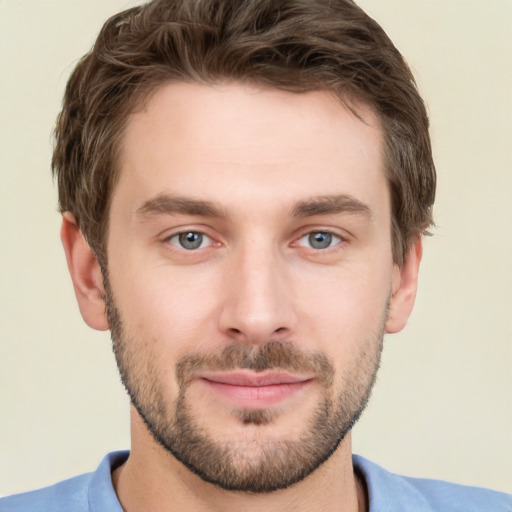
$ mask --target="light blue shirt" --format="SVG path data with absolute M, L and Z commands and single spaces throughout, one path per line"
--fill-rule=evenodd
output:
M 409 478 L 390 473 L 379 466 L 362 457 L 353 455 L 354 466 L 367 484 L 369 499 L 369 512 L 512 512 L 512 495 L 480 488 L 458 485 L 436 480 Z M 123 512 L 114 490 L 111 479 L 111 470 L 126 461 L 129 451 L 109 453 L 103 460 L 96 471 L 69 479 L 49 487 L 0 499 L 0 512 Z

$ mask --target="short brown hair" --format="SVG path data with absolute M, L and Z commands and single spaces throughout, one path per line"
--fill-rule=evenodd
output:
M 392 236 L 394 261 L 401 266 L 410 243 L 431 225 L 436 179 L 429 134 L 427 113 L 409 68 L 382 28 L 351 0 L 155 0 L 115 15 L 105 23 L 92 50 L 81 59 L 68 81 L 61 113 L 58 118 L 52 168 L 58 181 L 60 210 L 73 213 L 82 232 L 103 266 L 106 262 L 109 202 L 119 171 L 117 167 L 120 142 L 127 119 L 144 98 L 160 86 L 171 81 L 210 83 L 229 80 L 248 82 L 299 93 L 315 90 L 328 90 L 342 99 L 355 98 L 374 108 L 381 122 L 385 140 L 385 159 L 392 204 Z

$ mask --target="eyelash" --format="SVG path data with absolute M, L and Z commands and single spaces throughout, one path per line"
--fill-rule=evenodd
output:
M 303 234 L 293 242 L 292 246 L 297 246 L 304 247 L 311 250 L 321 252 L 326 252 L 335 248 L 344 242 L 346 242 L 346 239 L 340 235 L 329 230 L 318 229 L 309 231 Z M 193 230 L 191 229 L 172 234 L 164 239 L 164 242 L 169 243 L 179 250 L 183 250 L 192 253 L 215 244 L 212 238 L 203 232 L 198 230 Z M 313 247 L 311 246 L 311 237 L 315 235 L 321 235 L 328 238 L 329 245 L 326 247 Z M 194 235 L 201 238 L 198 246 L 187 248 L 183 246 L 183 242 L 187 239 L 183 238 L 190 235 Z M 309 240 L 310 245 L 304 245 L 301 241 L 307 238 Z M 198 240 L 189 239 L 188 241 L 193 245 Z
M 213 242 L 212 238 L 200 231 L 191 230 L 188 230 L 176 233 L 175 233 L 167 237 L 164 241 L 169 243 L 176 247 L 176 248 L 184 250 L 188 252 L 193 252 L 205 248 L 204 243 L 206 238 L 211 243 L 207 245 L 209 246 Z M 182 238 L 190 235 L 197 235 L 201 237 L 201 241 L 199 247 L 187 248 L 182 245 Z M 173 242 L 173 239 L 176 239 L 176 243 Z M 189 241 L 192 243 L 194 241 Z
M 338 234 L 328 230 L 313 230 L 309 231 L 301 236 L 296 243 L 298 245 L 302 247 L 306 247 L 313 250 L 323 252 L 328 250 L 333 249 L 342 243 L 346 240 Z M 315 235 L 319 235 L 324 236 L 328 239 L 329 243 L 328 247 L 322 247 L 320 248 L 311 246 L 312 240 L 311 238 Z M 309 240 L 310 246 L 302 245 L 301 241 L 307 238 Z M 330 242 L 336 242 L 332 244 Z

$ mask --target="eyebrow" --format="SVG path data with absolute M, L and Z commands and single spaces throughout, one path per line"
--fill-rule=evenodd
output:
M 161 194 L 149 200 L 136 210 L 137 215 L 141 217 L 146 217 L 163 214 L 168 215 L 177 214 L 203 216 L 204 217 L 224 218 L 227 216 L 226 212 L 209 201 L 199 200 L 192 198 L 178 196 L 174 196 L 166 194 Z
M 335 195 L 316 196 L 296 204 L 293 210 L 292 215 L 296 217 L 305 217 L 317 215 L 324 215 L 344 213 L 361 215 L 371 220 L 373 216 L 370 208 L 364 203 L 350 195 L 341 194 Z
M 228 213 L 211 202 L 187 197 L 162 194 L 146 201 L 136 210 L 136 214 L 141 217 L 149 217 L 155 215 L 171 215 L 175 214 L 192 215 L 215 218 L 226 218 Z M 304 201 L 297 202 L 292 211 L 292 217 L 304 217 L 344 213 L 362 215 L 371 220 L 372 216 L 370 208 L 359 200 L 349 195 L 341 194 L 335 195 L 316 196 Z

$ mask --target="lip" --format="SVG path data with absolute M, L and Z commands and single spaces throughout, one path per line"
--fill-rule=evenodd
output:
M 198 376 L 199 380 L 207 386 L 212 392 L 239 407 L 253 409 L 262 409 L 279 403 L 294 396 L 314 381 L 311 376 L 303 375 L 296 375 L 285 372 L 264 371 L 266 372 L 236 371 L 223 373 L 205 373 Z

